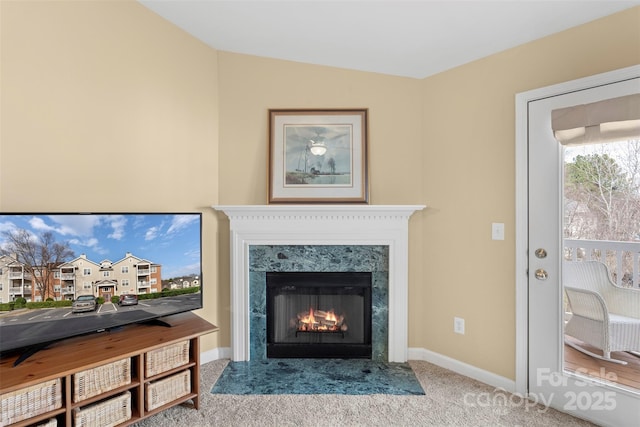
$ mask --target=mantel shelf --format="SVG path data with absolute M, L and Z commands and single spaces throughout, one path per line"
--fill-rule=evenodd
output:
M 213 206 L 214 209 L 223 212 L 231 219 L 241 219 L 249 217 L 259 217 L 265 219 L 276 219 L 305 217 L 326 218 L 340 217 L 369 218 L 387 218 L 391 217 L 408 218 L 415 212 L 424 209 L 426 205 L 294 205 L 285 204 L 281 205 L 223 205 Z

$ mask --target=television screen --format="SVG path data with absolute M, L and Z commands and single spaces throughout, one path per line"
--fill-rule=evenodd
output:
M 72 336 L 109 330 L 131 323 L 150 321 L 174 314 L 202 308 L 202 269 L 201 265 L 202 213 L 0 213 L 0 353 L 40 346 Z

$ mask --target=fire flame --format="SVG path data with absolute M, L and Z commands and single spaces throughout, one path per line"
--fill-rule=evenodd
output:
M 346 331 L 348 327 L 344 323 L 344 316 L 337 316 L 332 308 L 330 311 L 316 310 L 310 308 L 308 312 L 303 312 L 298 314 L 298 331 L 314 331 L 323 332 Z

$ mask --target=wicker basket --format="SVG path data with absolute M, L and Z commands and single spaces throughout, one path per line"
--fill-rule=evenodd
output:
M 151 383 L 147 384 L 146 401 L 146 409 L 150 411 L 175 400 L 190 393 L 191 391 L 191 370 L 186 370 L 184 371 L 164 379 L 158 380 Z
M 105 401 L 101 402 L 85 407 L 74 410 L 74 427 L 112 427 L 131 419 L 132 414 L 131 405 L 131 395 L 129 391 Z
M 131 383 L 131 359 L 127 358 L 121 360 L 97 367 L 79 372 L 73 375 L 73 402 L 79 402 L 86 399 Z
M 56 418 L 52 418 L 41 424 L 38 424 L 37 427 L 57 427 L 57 420 Z
M 62 407 L 62 401 L 61 378 L 52 380 L 11 392 L 5 393 L 0 396 L 0 426 L 4 426 L 51 411 L 58 409 Z
M 189 349 L 190 341 L 186 340 L 154 350 L 147 352 L 145 357 L 146 361 L 146 378 L 184 365 L 189 362 Z

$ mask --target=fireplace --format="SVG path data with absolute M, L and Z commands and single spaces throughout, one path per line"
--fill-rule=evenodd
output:
M 423 209 L 423 205 L 284 205 L 214 206 L 216 210 L 224 212 L 229 219 L 231 271 L 231 357 L 234 362 L 266 357 L 266 344 L 265 271 L 283 271 L 281 264 L 287 264 L 285 271 L 316 270 L 318 258 L 295 261 L 281 257 L 279 249 L 275 257 L 259 256 L 252 258 L 251 254 L 268 252 L 278 247 L 303 248 L 308 251 L 342 248 L 346 251 L 357 251 L 369 248 L 383 249 L 386 254 L 387 271 L 373 271 L 372 308 L 372 352 L 374 360 L 387 360 L 391 362 L 406 362 L 408 347 L 407 309 L 408 305 L 408 284 L 409 218 L 415 211 Z M 340 257 L 322 257 L 328 270 L 335 271 L 336 262 Z M 363 260 L 368 258 L 352 254 L 351 259 Z M 362 271 L 359 267 L 342 271 Z M 256 269 L 256 258 L 260 261 Z
M 368 272 L 271 272 L 266 274 L 266 296 L 267 358 L 371 358 L 372 350 L 372 331 L 371 302 L 372 274 Z
M 377 361 L 388 361 L 389 303 L 389 247 L 384 245 L 250 245 L 248 249 L 249 269 L 249 343 L 251 360 L 257 360 L 275 357 L 274 353 L 268 354 L 267 346 L 271 329 L 268 324 L 269 310 L 274 304 L 273 297 L 282 294 L 277 304 L 293 304 L 287 308 L 286 324 L 305 312 L 310 315 L 310 309 L 326 312 L 333 308 L 337 315 L 348 315 L 346 326 L 355 330 L 346 335 L 352 342 L 351 354 L 345 354 L 346 349 L 335 346 L 318 346 L 301 350 L 305 346 L 288 345 L 321 338 L 326 345 L 329 334 L 320 336 L 320 332 L 298 333 L 297 339 L 282 346 L 275 346 L 280 357 L 312 357 L 311 351 L 322 351 L 325 357 L 367 357 Z M 337 306 L 326 307 L 339 299 L 342 296 L 355 312 L 349 313 Z M 321 298 L 320 305 L 309 305 L 312 298 Z M 285 326 L 280 325 L 279 337 L 283 335 Z M 356 332 L 365 338 L 356 340 Z M 359 353 L 353 353 L 354 347 L 360 347 Z M 344 353 L 330 355 L 331 351 L 339 351 Z M 364 316 L 357 321 L 351 316 Z M 289 355 L 281 351 L 287 348 Z M 343 295 L 330 296 L 339 293 Z

